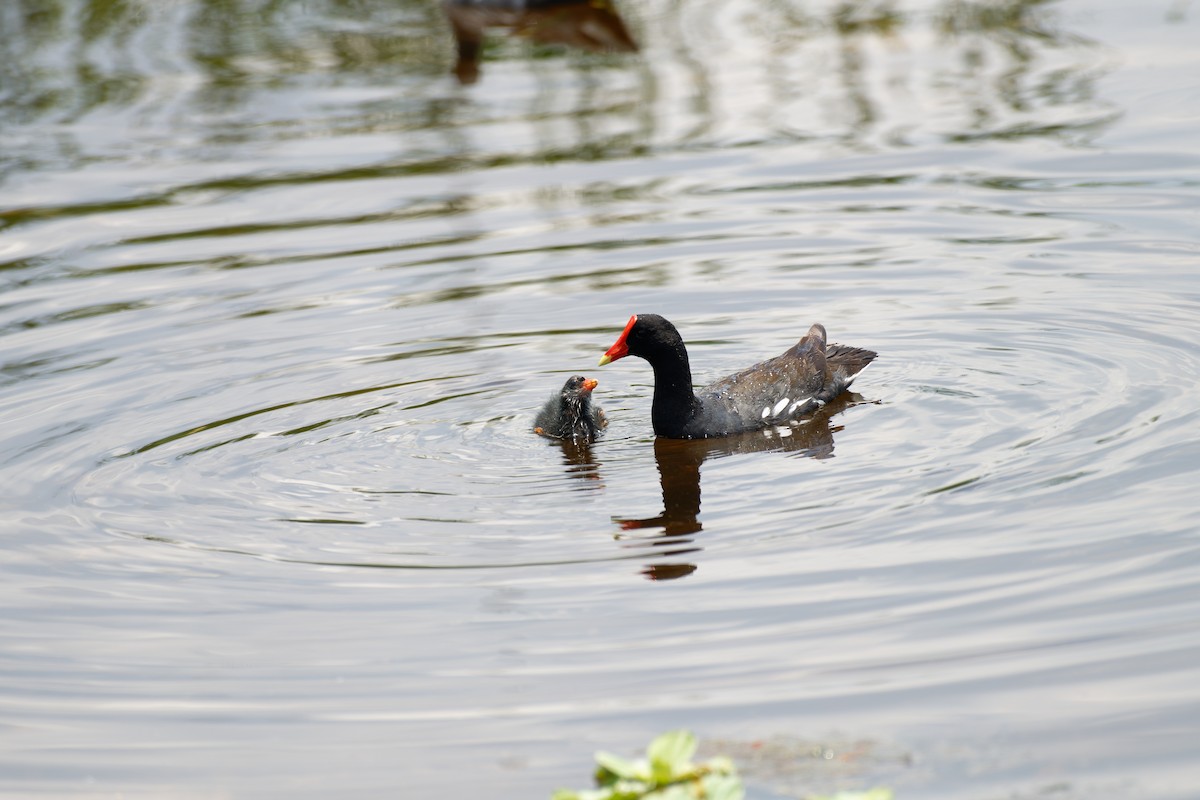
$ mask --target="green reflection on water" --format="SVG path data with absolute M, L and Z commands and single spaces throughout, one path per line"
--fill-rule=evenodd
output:
M 153 77 L 197 73 L 205 83 L 198 102 L 210 108 L 227 108 L 249 100 L 248 87 L 279 84 L 298 74 L 344 74 L 378 80 L 414 75 L 441 76 L 454 59 L 450 25 L 434 3 L 417 0 L 313 0 L 301 3 L 284 0 L 208 0 L 161 4 L 123 0 L 27 0 L 7 5 L 0 13 L 0 104 L 9 123 L 53 113 L 70 116 L 98 106 L 135 104 Z M 810 8 L 776 0 L 758 5 L 756 21 L 744 32 L 761 38 L 764 50 L 781 54 L 821 36 L 840 41 L 838 70 L 847 98 L 869 122 L 872 103 L 862 78 L 875 66 L 863 46 L 873 40 L 894 41 L 928 26 L 938 38 L 938 46 L 958 51 L 965 77 L 999 54 L 1010 64 L 996 86 L 1001 98 L 1015 110 L 1028 103 L 1031 90 L 1047 99 L 1057 93 L 1088 94 L 1089 76 L 1068 68 L 1056 81 L 1035 88 L 1022 85 L 1022 75 L 1042 50 L 1091 44 L 1059 25 L 1053 0 L 986 2 L 946 1 L 923 10 L 892 2 L 845 2 Z M 720 69 L 720 61 L 703 52 L 711 43 L 691 21 L 708 13 L 688 6 L 647 4 L 623 9 L 633 27 L 677 38 L 658 47 L 675 49 L 684 64 L 698 73 Z M 586 36 L 561 32 L 563 13 L 517 28 L 535 41 L 564 41 L 583 48 L 592 44 Z M 526 47 L 496 53 L 532 59 L 560 51 Z M 598 44 L 611 50 L 629 35 Z M 512 24 L 499 19 L 476 21 L 477 25 Z M 633 60 L 615 62 L 636 70 Z M 539 10 L 570 6 L 541 4 Z M 567 61 L 569 68 L 581 68 L 579 61 Z M 711 82 L 698 74 L 700 88 Z M 655 80 L 642 70 L 641 80 Z

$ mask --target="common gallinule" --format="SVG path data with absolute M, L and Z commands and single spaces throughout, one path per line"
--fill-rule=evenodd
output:
M 535 418 L 534 432 L 554 438 L 587 441 L 593 441 L 601 429 L 606 426 L 607 420 L 603 411 L 591 403 L 591 394 L 598 382 L 580 375 L 576 375 L 569 378 L 560 391 L 550 398 Z
M 848 387 L 855 376 L 877 356 L 871 350 L 826 343 L 826 328 L 815 323 L 798 343 L 781 355 L 755 365 L 694 391 L 689 360 L 684 343 L 674 324 L 656 314 L 637 314 L 630 318 L 622 333 L 599 361 L 601 366 L 631 354 L 647 360 L 654 370 L 655 383 L 652 407 L 652 428 L 657 435 L 670 438 L 691 439 L 721 436 L 783 423 L 820 408 Z

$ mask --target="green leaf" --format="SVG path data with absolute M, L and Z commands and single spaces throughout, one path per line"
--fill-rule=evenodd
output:
M 884 787 L 877 787 L 864 792 L 854 791 L 843 791 L 831 796 L 825 797 L 810 796 L 809 800 L 892 800 L 893 794 L 891 789 Z
M 675 784 L 655 791 L 645 796 L 645 800 L 696 800 L 696 796 L 692 791 L 688 784 Z
M 717 756 L 702 764 L 694 764 L 691 760 L 697 749 L 697 741 L 694 735 L 683 729 L 662 734 L 649 744 L 646 759 L 627 759 L 602 751 L 595 753 L 597 767 L 595 777 L 598 788 L 575 791 L 559 788 L 550 800 L 744 800 L 745 792 L 733 762 L 727 757 Z M 893 800 L 890 789 L 876 789 L 869 792 L 843 792 L 833 797 L 808 799 L 813 800 Z
M 614 796 L 609 789 L 600 789 L 584 790 L 576 792 L 571 790 L 559 789 L 552 796 L 551 800 L 613 800 Z
M 638 780 L 627 781 L 623 780 L 611 787 L 612 796 L 612 800 L 641 800 L 647 797 L 655 788 L 653 784 Z
M 745 794 L 743 784 L 738 776 L 730 774 L 710 774 L 703 779 L 702 784 L 706 800 L 743 800 Z
M 633 794 L 627 793 L 623 793 L 612 787 L 588 790 L 584 790 L 578 793 L 578 800 L 638 800 L 642 795 L 641 791 Z
M 649 771 L 646 764 L 628 760 L 614 754 L 599 750 L 595 755 L 595 759 L 599 767 L 596 778 L 601 785 L 609 785 L 618 778 L 637 779 L 650 779 Z M 612 777 L 606 779 L 601 777 L 605 773 Z
M 736 773 L 736 769 L 733 762 L 729 757 L 723 756 L 716 756 L 704 763 L 704 766 L 711 772 L 724 775 L 731 775 Z
M 678 730 L 663 734 L 653 740 L 648 747 L 647 754 L 654 779 L 660 783 L 666 783 L 684 776 L 693 769 L 690 759 L 697 749 L 697 741 L 693 734 L 685 730 Z
M 703 797 L 709 800 L 743 800 L 744 790 L 740 779 L 735 775 L 729 775 L 709 774 L 700 782 L 703 789 Z

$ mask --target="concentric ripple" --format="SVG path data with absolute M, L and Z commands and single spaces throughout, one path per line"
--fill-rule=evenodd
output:
M 806 742 L 829 770 L 773 770 L 779 793 L 802 797 L 886 782 L 900 798 L 1191 797 L 1200 729 L 1199 348 L 1195 22 L 1181 3 L 1157 12 L 1116 3 L 623 3 L 640 52 L 597 57 L 490 37 L 473 88 L 451 78 L 455 53 L 437 3 L 150 3 L 52 2 L 0 6 L 0 194 L 0 794 L 27 796 L 547 797 L 555 786 L 586 783 L 592 750 L 630 751 L 661 730 L 687 726 L 742 758 L 792 761 Z M 808 420 L 723 440 L 672 443 L 651 435 L 652 371 L 636 358 L 594 366 L 631 313 L 661 312 L 683 331 L 700 385 L 783 351 L 816 321 L 838 342 L 879 352 L 848 395 Z M 530 430 L 537 408 L 574 373 L 593 377 L 611 425 L 591 446 L 548 441 Z

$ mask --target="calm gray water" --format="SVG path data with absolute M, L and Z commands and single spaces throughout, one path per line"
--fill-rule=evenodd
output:
M 458 85 L 448 25 L 434 3 L 40 0 L 0 8 L 0 796 L 11 797 L 538 798 L 588 781 L 593 749 L 632 753 L 658 732 L 686 726 L 742 764 L 757 799 L 887 784 L 902 798 L 1193 798 L 1200 794 L 1200 499 L 1200 9 L 1192 2 L 930 3 L 648 2 L 621 6 L 640 53 L 592 54 L 492 35 L 475 85 Z M 661 312 L 682 329 L 701 383 L 781 352 L 818 320 L 834 340 L 880 352 L 851 397 L 805 425 L 713 443 L 654 442 L 649 423 L 651 371 L 636 358 L 594 367 L 633 312 Z M 534 411 L 572 372 L 595 377 L 612 426 L 591 449 L 566 449 L 529 433 Z

